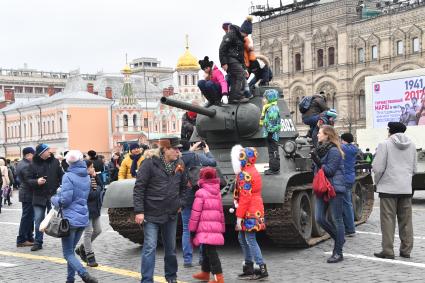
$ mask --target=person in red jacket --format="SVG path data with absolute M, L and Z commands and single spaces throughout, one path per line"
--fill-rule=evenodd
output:
M 189 229 L 191 233 L 192 242 L 194 246 L 198 246 L 202 243 L 202 261 L 201 272 L 193 275 L 193 278 L 211 283 L 224 283 L 221 264 L 216 248 L 218 246 L 224 245 L 224 239 L 225 225 L 222 201 L 220 190 L 220 178 L 218 178 L 216 169 L 212 167 L 205 167 L 200 170 L 200 179 L 198 183 L 199 187 L 198 191 L 196 192 L 189 223 Z M 215 278 L 210 282 L 210 271 Z
M 234 198 L 237 220 L 236 229 L 239 233 L 238 237 L 245 259 L 243 267 L 243 273 L 238 276 L 240 278 L 248 278 L 252 280 L 258 280 L 269 277 L 266 265 L 263 260 L 261 250 L 256 239 L 256 233 L 265 229 L 264 208 L 262 197 L 262 181 L 261 176 L 257 170 L 255 164 L 258 154 L 256 149 L 251 147 L 242 148 L 239 144 L 232 148 L 231 156 L 232 163 L 236 176 L 236 187 L 234 191 Z M 254 261 L 258 268 L 254 268 Z

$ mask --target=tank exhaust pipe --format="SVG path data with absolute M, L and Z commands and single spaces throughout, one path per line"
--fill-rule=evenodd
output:
M 190 111 L 203 115 L 213 118 L 216 114 L 216 110 L 214 109 L 209 109 L 204 107 L 193 105 L 189 103 L 176 100 L 168 98 L 163 96 L 160 100 L 161 103 L 167 105 L 181 109 L 188 111 Z

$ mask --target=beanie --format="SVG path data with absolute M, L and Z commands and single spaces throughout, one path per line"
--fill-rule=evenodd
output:
M 129 150 L 131 151 L 135 149 L 139 149 L 140 148 L 139 144 L 135 143 L 131 143 L 129 146 Z
M 97 154 L 96 151 L 92 150 L 89 150 L 87 153 L 89 157 L 93 158 L 96 157 Z
M 243 22 L 241 26 L 240 31 L 247 34 L 252 34 L 252 16 L 248 16 L 244 22 Z
M 23 153 L 23 157 L 24 156 L 31 153 L 31 154 L 35 154 L 35 150 L 31 147 L 25 147 L 22 152 Z
M 37 145 L 36 148 L 35 153 L 36 151 L 36 155 L 40 156 L 42 154 L 47 150 L 49 149 L 49 146 L 46 144 L 42 144 L 44 143 Z
M 407 128 L 406 127 L 403 123 L 397 122 L 389 122 L 388 125 L 388 130 L 391 135 L 398 133 L 403 133 L 405 132 Z
M 344 133 L 341 135 L 341 139 L 346 142 L 348 143 L 352 143 L 354 140 L 354 138 L 352 134 L 347 132 L 348 133 Z
M 83 159 L 83 154 L 78 150 L 70 150 L 66 155 L 66 162 L 70 165 L 78 161 L 82 161 Z
M 199 177 L 201 179 L 213 179 L 217 178 L 217 176 L 216 169 L 212 167 L 204 167 L 200 170 Z

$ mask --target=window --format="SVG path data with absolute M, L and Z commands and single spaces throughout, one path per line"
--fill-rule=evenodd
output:
M 148 118 L 144 118 L 144 127 L 147 128 L 148 128 Z
M 416 37 L 412 39 L 412 49 L 413 53 L 419 52 L 420 50 L 419 38 Z
M 24 126 L 24 131 L 23 136 L 26 137 L 27 135 L 27 127 L 25 123 Z
M 403 55 L 404 51 L 404 46 L 403 41 L 399 40 L 398 42 L 397 40 L 397 55 Z
M 52 133 L 55 133 L 55 123 L 56 122 L 52 121 Z
M 175 130 L 176 130 L 176 123 L 174 120 L 172 123 L 172 129 Z
M 123 125 L 124 127 L 128 127 L 128 115 L 125 114 L 123 117 Z
M 297 53 L 296 55 L 295 53 L 295 71 L 301 71 L 301 54 Z
M 33 88 L 31 87 L 26 87 L 24 88 L 25 92 L 26 93 L 33 93 Z
M 365 114 L 366 110 L 365 112 L 366 107 L 365 106 L 365 95 L 364 90 L 360 90 L 360 92 L 358 98 L 358 111 L 359 119 L 365 119 L 366 115 Z
M 48 129 L 47 133 L 50 134 L 51 130 L 51 124 L 49 120 L 47 124 L 48 124 Z
M 298 106 L 300 102 L 300 98 L 298 96 L 296 99 L 295 112 L 294 110 L 295 114 L 295 121 L 296 123 L 300 123 L 299 118 L 300 115 L 298 110 Z
M 333 66 L 335 63 L 335 49 L 334 47 L 330 47 L 329 49 L 328 47 L 328 64 L 329 66 Z
M 188 83 L 188 75 L 185 75 L 184 78 L 184 83 L 187 87 Z
M 274 64 L 274 71 L 275 75 L 277 75 L 281 73 L 280 69 L 281 61 L 280 63 L 280 59 L 278 56 L 276 59 L 275 57 Z
M 317 66 L 318 68 L 323 67 L 323 49 L 319 49 L 318 51 L 317 49 Z
M 180 87 L 181 85 L 181 76 L 178 76 L 178 83 Z
M 63 130 L 62 118 L 59 118 L 59 132 L 62 132 Z
M 30 131 L 29 133 L 30 137 L 33 137 L 33 127 L 31 122 L 29 126 L 31 127 L 29 127 Z
M 377 60 L 378 58 L 378 47 L 375 45 L 373 45 L 371 49 L 372 60 Z
M 47 123 L 43 122 L 43 132 L 45 135 L 46 131 L 46 124 Z
M 135 113 L 133 116 L 133 126 L 135 127 L 139 126 L 137 124 L 137 116 Z
M 165 133 L 167 132 L 167 121 L 165 117 L 162 119 L 162 132 Z
M 191 85 L 196 85 L 197 84 L 196 80 L 196 76 L 194 74 L 192 77 L 193 84 Z
M 360 63 L 364 63 L 365 61 L 365 53 L 363 48 L 359 48 L 358 51 L 358 62 Z

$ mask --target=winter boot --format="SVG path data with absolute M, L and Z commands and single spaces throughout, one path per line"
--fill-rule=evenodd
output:
M 238 277 L 239 279 L 243 279 L 251 277 L 253 274 L 254 276 L 254 263 L 252 262 L 244 262 L 243 265 L 243 273 L 239 274 Z
M 207 282 L 209 283 L 224 283 L 224 279 L 223 274 L 215 274 L 212 281 Z
M 83 282 L 88 283 L 98 283 L 98 280 L 94 277 L 89 274 L 90 273 L 85 273 L 82 277 L 81 275 L 81 280 L 82 278 Z
M 87 262 L 87 258 L 84 246 L 82 243 L 80 246 L 76 248 L 75 253 L 80 257 L 82 261 Z
M 201 281 L 209 281 L 210 277 L 210 274 L 211 273 L 202 271 L 198 273 L 192 275 L 193 278 Z
M 260 280 L 260 281 L 264 280 L 268 278 L 268 273 L 267 269 L 266 264 L 260 264 L 258 271 L 256 268 L 255 273 L 251 278 L 251 280 Z
M 86 260 L 87 258 L 87 266 L 93 267 L 97 267 L 98 265 L 98 263 L 96 261 L 95 256 L 93 252 L 89 252 L 91 253 L 87 253 Z

